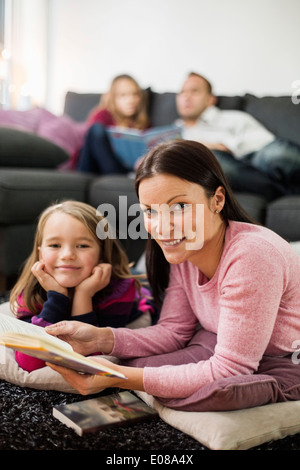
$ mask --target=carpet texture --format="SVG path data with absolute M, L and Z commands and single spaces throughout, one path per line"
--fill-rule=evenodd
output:
M 199 442 L 170 426 L 157 416 L 149 421 L 141 422 L 116 428 L 110 428 L 80 437 L 73 431 L 52 416 L 53 405 L 69 403 L 83 399 L 92 398 L 52 391 L 43 391 L 20 387 L 0 380 L 0 450 L 53 450 L 57 451 L 74 450 L 139 451 L 192 451 L 196 453 L 207 449 Z M 300 450 L 300 435 L 298 435 L 262 445 L 251 450 Z
M 52 416 L 52 409 L 54 405 L 74 402 L 82 399 L 77 395 L 67 394 L 60 392 L 35 390 L 16 386 L 0 380 L 0 450 L 156 450 L 188 450 L 204 450 L 203 446 L 198 442 L 163 422 L 158 416 L 149 421 L 141 422 L 116 428 L 110 428 L 81 437 Z M 83 397 L 87 399 L 92 397 Z
M 93 397 L 82 397 L 72 394 L 53 391 L 43 391 L 22 387 L 0 380 L 0 450 L 13 451 L 26 451 L 30 450 L 57 451 L 75 450 L 80 451 L 92 450 L 105 451 L 167 451 L 180 452 L 189 451 L 197 454 L 208 449 L 199 442 L 164 422 L 159 416 L 147 421 L 103 430 L 80 437 L 73 430 L 68 428 L 52 416 L 52 409 L 54 405 L 69 403 Z M 249 450 L 300 450 L 300 434 L 256 447 Z M 8 296 L 0 296 L 0 303 L 7 301 Z

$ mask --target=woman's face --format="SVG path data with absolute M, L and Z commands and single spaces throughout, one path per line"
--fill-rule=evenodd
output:
M 39 249 L 39 258 L 45 265 L 45 269 L 61 286 L 69 288 L 78 286 L 82 281 L 91 275 L 93 268 L 99 263 L 100 253 L 100 247 L 96 240 L 82 222 L 70 215 L 59 212 L 55 212 L 49 217 L 44 226 L 42 243 Z
M 133 117 L 138 111 L 141 105 L 141 94 L 139 90 L 134 82 L 125 78 L 118 80 L 115 86 L 115 105 L 118 113 L 127 118 Z
M 224 203 L 224 189 L 220 186 L 212 198 L 208 199 L 203 188 L 199 185 L 168 174 L 159 174 L 149 178 L 143 179 L 139 186 L 139 196 L 141 207 L 144 213 L 144 221 L 146 229 L 161 247 L 165 257 L 169 263 L 176 264 L 189 260 L 197 265 L 198 259 L 202 252 L 202 248 L 211 242 L 219 232 L 223 220 L 215 213 L 217 209 L 221 210 Z

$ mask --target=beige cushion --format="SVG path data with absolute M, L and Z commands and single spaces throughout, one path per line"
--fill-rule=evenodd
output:
M 143 392 L 136 392 L 146 403 L 155 408 L 158 412 L 160 417 L 168 424 L 192 437 L 211 450 L 244 450 L 300 432 L 300 401 L 279 403 L 272 404 L 244 410 L 220 412 L 194 412 L 178 411 L 167 408 L 158 403 L 153 397 Z

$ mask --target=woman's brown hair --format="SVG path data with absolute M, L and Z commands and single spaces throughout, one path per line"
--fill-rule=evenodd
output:
M 179 140 L 161 144 L 150 151 L 141 162 L 137 170 L 135 182 L 136 191 L 138 196 L 140 182 L 146 178 L 150 178 L 158 174 L 169 174 L 193 183 L 199 184 L 205 191 L 207 197 L 211 199 L 218 187 L 222 186 L 225 190 L 225 204 L 220 214 L 226 224 L 231 220 L 252 223 L 256 223 L 243 209 L 235 198 L 228 181 L 221 167 L 213 153 L 205 146 L 195 141 Z M 168 284 L 169 278 L 169 264 L 165 258 L 161 249 L 157 243 L 149 236 L 147 244 L 146 255 L 147 276 L 152 289 L 153 296 L 156 302 L 161 304 L 165 290 Z

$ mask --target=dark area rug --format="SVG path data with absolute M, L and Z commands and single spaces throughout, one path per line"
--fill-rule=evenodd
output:
M 0 450 L 45 450 L 49 451 L 84 450 L 112 451 L 116 452 L 129 451 L 172 451 L 177 452 L 186 451 L 195 454 L 208 449 L 194 439 L 170 426 L 158 417 L 149 420 L 115 428 L 110 428 L 85 435 L 81 437 L 52 416 L 52 409 L 54 405 L 63 404 L 90 398 L 71 394 L 53 391 L 42 391 L 13 385 L 4 381 L 0 381 Z M 250 450 L 300 450 L 300 433 L 298 435 L 262 445 Z
M 150 420 L 95 432 L 80 437 L 72 430 L 52 416 L 53 406 L 60 404 L 70 403 L 94 397 L 96 395 L 84 397 L 67 393 L 46 390 L 42 391 L 19 386 L 0 380 L 0 451 L 30 451 L 34 450 L 47 451 L 105 451 L 111 455 L 124 452 L 146 452 L 156 451 L 164 453 L 168 452 L 178 454 L 188 451 L 189 454 L 202 459 L 204 455 L 202 451 L 209 450 L 198 441 L 167 424 L 158 416 Z M 294 450 L 300 450 L 300 434 L 261 445 L 249 450 L 253 451 L 262 450 L 275 450 L 279 451 Z M 0 296 L 0 303 L 7 300 L 8 296 Z M 106 394 L 114 391 L 112 390 L 98 395 Z
M 54 405 L 68 403 L 90 398 L 66 393 L 51 391 L 43 391 L 20 387 L 0 380 L 0 450 L 135 450 L 204 450 L 205 448 L 198 442 L 170 426 L 158 417 L 154 417 L 150 420 L 114 428 L 108 428 L 102 431 L 88 434 L 81 437 L 52 416 L 52 409 Z

